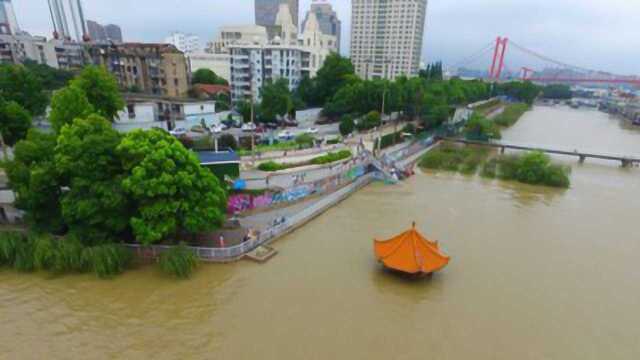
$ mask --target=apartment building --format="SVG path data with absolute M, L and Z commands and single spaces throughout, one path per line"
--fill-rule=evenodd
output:
M 247 101 L 253 97 L 253 102 L 260 102 L 262 86 L 270 82 L 282 78 L 287 79 L 290 90 L 295 90 L 303 77 L 309 75 L 309 52 L 297 45 L 281 44 L 276 41 L 266 45 L 230 45 L 231 61 L 231 94 L 232 102 Z
M 179 50 L 185 53 L 191 53 L 196 52 L 201 50 L 200 38 L 196 35 L 192 34 L 187 34 L 179 32 L 172 32 L 169 36 L 165 38 L 165 43 L 170 44 L 174 46 Z
M 410 77 L 418 75 L 421 57 L 427 6 L 427 0 L 352 0 L 351 58 L 357 73 L 360 77 L 367 79 L 377 78 L 392 79 L 402 75 Z
M 172 45 L 168 44 L 125 43 L 123 44 L 93 44 L 88 46 L 88 54 L 94 64 L 105 66 L 117 79 L 121 88 L 126 91 L 132 91 L 162 96 L 179 97 L 186 96 L 189 84 L 188 79 L 188 65 L 184 54 Z

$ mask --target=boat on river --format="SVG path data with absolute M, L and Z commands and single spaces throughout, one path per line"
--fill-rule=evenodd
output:
M 441 270 L 449 264 L 450 257 L 443 253 L 437 241 L 432 241 L 426 238 L 416 230 L 415 223 L 413 223 L 412 228 L 409 230 L 388 240 L 374 240 L 374 246 L 375 256 L 386 268 L 406 274 L 416 275 L 431 274 Z

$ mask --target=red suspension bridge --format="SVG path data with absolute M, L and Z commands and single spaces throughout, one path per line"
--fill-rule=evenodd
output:
M 455 67 L 463 67 L 479 61 L 486 62 L 486 54 L 491 54 L 488 75 L 489 80 L 498 81 L 513 79 L 529 80 L 538 83 L 556 83 L 575 84 L 579 83 L 594 84 L 626 84 L 640 87 L 640 77 L 619 75 L 568 64 L 554 59 L 520 45 L 507 37 L 498 37 L 495 41 L 488 44 L 479 51 L 457 63 Z M 521 67 L 517 72 L 508 67 L 508 54 L 512 53 L 516 54 L 527 63 L 534 63 L 538 65 L 537 71 L 532 65 Z

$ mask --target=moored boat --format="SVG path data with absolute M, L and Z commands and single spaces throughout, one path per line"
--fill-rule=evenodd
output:
M 374 250 L 377 258 L 386 268 L 408 274 L 416 275 L 423 274 L 431 274 L 441 270 L 448 265 L 451 258 L 442 252 L 438 242 L 427 239 L 416 230 L 414 223 L 411 229 L 388 240 L 374 240 Z

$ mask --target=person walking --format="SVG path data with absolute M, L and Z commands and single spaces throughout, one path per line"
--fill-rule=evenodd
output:
M 220 235 L 219 240 L 219 244 L 220 248 L 224 248 L 226 247 L 225 244 L 225 240 L 223 235 Z

